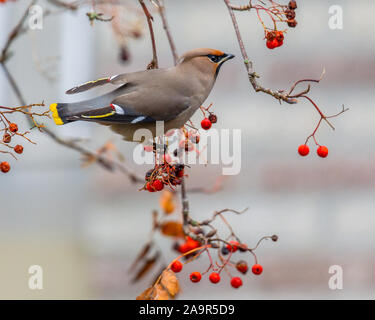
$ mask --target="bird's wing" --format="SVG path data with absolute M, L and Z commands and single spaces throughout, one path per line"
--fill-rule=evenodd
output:
M 154 119 L 154 121 L 168 121 L 175 118 L 190 106 L 190 98 L 185 96 L 169 87 L 148 86 L 145 88 L 140 87 L 135 90 L 115 98 L 112 102 L 112 104 L 119 108 L 123 109 L 124 115 L 128 115 L 130 110 L 139 117 L 135 119 L 131 122 L 133 123 L 150 122 L 150 119 Z

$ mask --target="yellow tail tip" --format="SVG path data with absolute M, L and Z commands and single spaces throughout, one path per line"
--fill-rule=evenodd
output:
M 63 125 L 64 123 L 60 117 L 57 110 L 57 103 L 54 103 L 50 105 L 50 111 L 52 112 L 52 116 L 54 121 L 56 125 Z

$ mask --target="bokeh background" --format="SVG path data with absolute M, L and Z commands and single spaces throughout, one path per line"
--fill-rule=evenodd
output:
M 341 0 L 298 1 L 298 28 L 288 31 L 284 46 L 273 51 L 266 49 L 261 26 L 254 12 L 237 13 L 240 28 L 249 54 L 264 85 L 274 88 L 289 88 L 294 80 L 307 77 L 318 78 L 324 66 L 327 72 L 321 84 L 313 86 L 311 95 L 327 114 L 335 114 L 344 103 L 351 111 L 334 120 L 335 132 L 323 124 L 318 134 L 319 141 L 330 148 L 329 158 L 322 160 L 313 151 L 307 159 L 298 156 L 296 150 L 315 126 L 319 116 L 306 101 L 294 106 L 282 104 L 263 94 L 257 94 L 250 88 L 228 13 L 222 0 L 165 1 L 168 19 L 179 53 L 198 47 L 211 47 L 234 53 L 237 57 L 223 67 L 207 103 L 212 102 L 219 119 L 217 128 L 240 128 L 242 132 L 242 169 L 240 174 L 226 178 L 223 190 L 212 195 L 194 194 L 189 195 L 192 216 L 202 220 L 215 210 L 229 208 L 237 209 L 250 208 L 246 214 L 227 217 L 244 242 L 254 244 L 263 235 L 279 234 L 278 243 L 266 242 L 256 252 L 265 269 L 262 277 L 246 276 L 241 290 L 232 290 L 226 277 L 221 285 L 215 286 L 206 281 L 194 286 L 188 279 L 189 270 L 205 270 L 207 261 L 202 259 L 187 267 L 180 277 L 183 289 L 179 299 L 282 299 L 286 298 L 359 299 L 375 298 L 375 228 L 374 103 L 375 71 L 374 0 L 355 1 Z M 141 192 L 121 173 L 112 174 L 96 166 L 82 169 L 79 154 L 57 144 L 36 130 L 31 136 L 38 145 L 26 144 L 24 154 L 17 163 L 3 154 L 0 159 L 12 162 L 12 172 L 0 176 L 0 298 L 7 299 L 133 299 L 153 280 L 153 274 L 136 284 L 131 283 L 132 274 L 128 268 L 150 233 L 152 209 L 158 208 L 158 195 Z M 72 101 L 78 98 L 64 95 L 65 90 L 79 83 L 102 76 L 145 69 L 151 58 L 151 48 L 146 28 L 143 37 L 127 42 L 131 59 L 125 64 L 119 60 L 119 47 L 110 24 L 96 22 L 90 27 L 86 14 L 91 8 L 85 7 L 75 12 L 63 12 L 45 17 L 43 30 L 28 31 L 15 41 L 12 51 L 14 55 L 8 65 L 29 103 L 41 102 Z M 126 157 L 126 163 L 141 174 L 147 169 L 134 165 L 132 158 L 133 144 L 126 143 L 106 128 L 93 124 L 81 124 L 55 127 L 51 120 L 46 120 L 47 125 L 66 138 L 81 138 L 89 148 L 96 149 L 111 139 Z M 16 1 L 0 5 L 0 47 L 26 7 L 27 1 Z M 200 165 L 189 170 L 188 187 L 211 186 L 221 173 L 220 165 Z M 161 67 L 172 65 L 172 59 L 159 16 L 154 12 L 158 53 Z M 44 290 L 28 289 L 28 267 L 35 264 L 42 265 L 44 272 Z M 332 30 L 328 28 L 329 6 L 340 4 L 344 11 L 344 30 Z M 344 271 L 344 290 L 331 291 L 328 286 L 330 265 L 341 265 Z M 0 104 L 14 107 L 19 104 L 2 72 L 0 72 Z M 166 262 L 174 257 L 169 240 L 160 238 L 158 243 L 164 252 Z M 138 10 L 137 1 L 123 1 L 132 11 Z M 79 98 L 91 97 L 102 91 L 83 93 Z M 39 1 L 44 9 L 52 8 L 47 2 Z M 140 11 L 141 22 L 145 25 L 145 20 Z

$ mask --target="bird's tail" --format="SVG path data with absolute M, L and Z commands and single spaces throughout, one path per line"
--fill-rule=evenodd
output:
M 54 103 L 50 105 L 50 111 L 52 112 L 52 116 L 54 121 L 56 125 L 62 125 L 72 121 L 73 120 L 67 120 L 66 118 L 67 114 L 66 113 L 68 105 L 68 103 Z
M 50 105 L 50 110 L 52 114 L 53 119 L 56 125 L 62 125 L 71 122 L 79 120 L 89 120 L 80 116 L 83 114 L 88 114 L 88 115 L 92 112 L 96 113 L 96 109 L 99 113 L 104 106 L 108 106 L 111 102 L 114 96 L 115 91 L 93 99 L 71 103 L 54 103 Z
M 128 90 L 128 85 L 123 85 L 115 90 L 98 97 L 93 98 L 88 100 L 70 103 L 54 103 L 50 105 L 50 110 L 52 114 L 54 121 L 56 125 L 62 125 L 71 122 L 79 120 L 90 120 L 98 118 L 102 115 L 104 116 L 108 116 L 107 109 L 115 98 L 127 92 Z M 87 115 L 87 117 L 81 114 Z

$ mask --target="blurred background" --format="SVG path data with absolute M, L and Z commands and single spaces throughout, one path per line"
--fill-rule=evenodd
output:
M 212 195 L 189 194 L 191 215 L 200 220 L 210 216 L 214 210 L 251 208 L 241 216 L 228 215 L 228 219 L 242 240 L 252 246 L 263 235 L 278 234 L 279 242 L 265 241 L 257 251 L 259 262 L 265 267 L 262 276 L 247 275 L 240 290 L 231 289 L 228 278 L 215 287 L 206 280 L 195 286 L 187 279 L 190 271 L 205 270 L 208 262 L 203 258 L 187 266 L 179 277 L 182 287 L 181 299 L 375 299 L 375 234 L 375 177 L 374 126 L 375 44 L 373 16 L 375 1 L 298 1 L 297 17 L 298 27 L 287 32 L 284 46 L 271 51 L 266 48 L 262 28 L 254 12 L 236 12 L 246 48 L 265 87 L 286 89 L 299 78 L 319 78 L 324 66 L 327 74 L 319 85 L 314 85 L 310 95 L 327 114 L 335 114 L 345 105 L 350 111 L 333 120 L 335 132 L 323 123 L 317 137 L 320 143 L 329 147 L 330 155 L 325 159 L 318 158 L 313 147 L 309 158 L 298 157 L 297 148 L 313 130 L 319 118 L 312 106 L 304 101 L 296 105 L 282 105 L 267 95 L 255 93 L 249 85 L 229 15 L 223 1 L 198 1 L 166 0 L 167 16 L 179 53 L 198 47 L 211 47 L 235 54 L 237 58 L 225 64 L 206 103 L 212 103 L 219 119 L 216 128 L 238 128 L 242 130 L 242 168 L 240 174 L 226 179 L 222 190 Z M 152 209 L 158 209 L 158 195 L 137 191 L 142 186 L 133 184 L 121 173 L 112 174 L 95 165 L 82 169 L 79 154 L 61 146 L 35 130 L 31 135 L 38 145 L 25 144 L 25 152 L 17 162 L 1 154 L 1 160 L 11 162 L 12 172 L 0 176 L 0 299 L 133 299 L 149 285 L 154 275 L 150 274 L 139 283 L 132 285 L 129 267 L 149 235 Z M 8 64 L 28 103 L 70 101 L 100 94 L 101 90 L 68 97 L 63 93 L 74 85 L 99 77 L 145 69 L 151 58 L 151 47 L 145 19 L 137 1 L 123 1 L 127 9 L 120 14 L 139 26 L 142 32 L 126 42 L 129 56 L 125 64 L 120 58 L 120 46 L 110 23 L 95 21 L 91 27 L 86 15 L 91 6 L 46 16 L 42 30 L 29 30 L 17 39 L 11 50 L 14 55 Z M 81 123 L 57 128 L 48 118 L 45 123 L 62 137 L 85 139 L 84 145 L 94 150 L 111 140 L 125 156 L 127 165 L 142 174 L 149 168 L 133 164 L 132 156 L 134 145 L 123 141 L 104 126 Z M 0 4 L 0 48 L 26 8 L 27 0 Z M 188 187 L 211 186 L 222 172 L 219 165 L 196 165 L 189 170 Z M 154 9 L 154 27 L 161 67 L 171 66 L 173 61 L 160 18 Z M 29 290 L 28 285 L 28 267 L 36 264 L 42 266 L 44 273 L 43 290 Z M 20 105 L 4 75 L 0 72 L 0 104 L 6 106 Z M 341 265 L 344 271 L 344 290 L 329 290 L 330 265 Z M 330 5 L 343 6 L 344 30 L 331 30 L 328 25 Z M 160 238 L 158 242 L 167 262 L 175 257 L 170 239 Z M 57 10 L 45 1 L 38 1 L 45 10 Z M 27 122 L 18 120 L 19 126 L 26 128 Z M 201 121 L 197 113 L 192 120 Z

